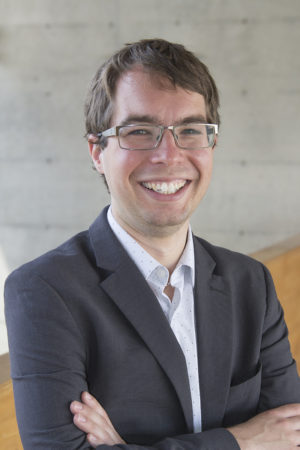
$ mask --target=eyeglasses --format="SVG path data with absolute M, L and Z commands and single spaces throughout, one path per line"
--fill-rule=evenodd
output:
M 128 150 L 151 150 L 158 147 L 162 139 L 164 131 L 168 129 L 172 132 L 176 145 L 180 148 L 194 150 L 213 147 L 218 133 L 218 124 L 191 123 L 172 126 L 167 126 L 143 124 L 133 124 L 122 126 L 116 126 L 97 134 L 98 138 L 117 136 L 120 148 Z

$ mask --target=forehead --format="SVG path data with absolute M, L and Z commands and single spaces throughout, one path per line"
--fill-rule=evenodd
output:
M 169 80 L 156 74 L 146 72 L 142 69 L 138 68 L 124 73 L 117 82 L 114 100 L 113 126 L 125 121 L 127 117 L 150 116 L 156 119 L 156 121 L 166 125 L 169 125 L 189 117 L 202 117 L 206 120 L 206 107 L 204 97 L 197 92 L 186 90 L 178 86 L 174 86 Z

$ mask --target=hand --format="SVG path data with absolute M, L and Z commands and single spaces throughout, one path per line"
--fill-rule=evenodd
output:
M 87 433 L 87 440 L 92 447 L 96 447 L 102 444 L 110 445 L 121 444 L 125 444 L 125 442 L 119 435 L 113 426 L 106 412 L 96 399 L 87 392 L 83 392 L 81 398 L 81 402 L 73 401 L 70 406 L 70 410 L 74 415 L 73 420 L 75 425 L 81 430 Z
M 285 450 L 296 449 L 300 444 L 300 404 L 289 404 L 262 413 L 244 423 L 228 428 L 235 438 L 240 446 L 241 450 Z

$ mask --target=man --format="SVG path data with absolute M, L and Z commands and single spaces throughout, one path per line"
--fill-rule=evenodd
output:
M 51 252 L 24 266 L 11 275 L 6 284 L 6 313 L 17 416 L 24 449 L 102 448 L 179 450 L 184 449 L 291 449 L 300 445 L 300 386 L 295 363 L 291 356 L 282 312 L 269 274 L 261 264 L 245 256 L 216 247 L 192 235 L 189 226 L 189 219 L 206 192 L 210 181 L 219 122 L 217 88 L 205 65 L 181 46 L 161 40 L 146 40 L 126 46 L 101 66 L 94 79 L 86 103 L 86 124 L 90 153 L 97 171 L 104 175 L 111 197 L 111 207 L 103 211 L 90 228 Z

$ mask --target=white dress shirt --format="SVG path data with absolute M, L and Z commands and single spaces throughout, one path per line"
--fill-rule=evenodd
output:
M 108 221 L 112 230 L 120 242 L 143 275 L 154 293 L 177 339 L 185 356 L 191 393 L 193 413 L 193 422 L 194 432 L 201 432 L 201 407 L 196 337 L 195 329 L 194 308 L 194 298 L 193 291 L 195 274 L 194 265 L 194 249 L 191 229 L 189 227 L 187 243 L 184 250 L 170 278 L 170 284 L 175 288 L 172 302 L 169 297 L 163 292 L 169 280 L 169 273 L 168 269 L 157 261 L 134 240 L 118 223 L 113 216 L 110 207 L 108 213 Z

